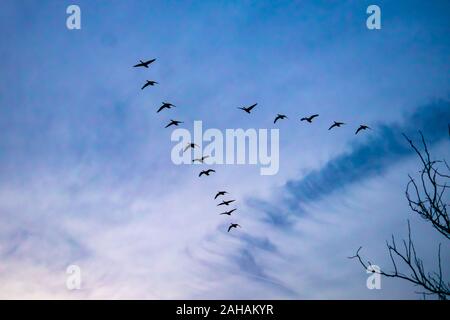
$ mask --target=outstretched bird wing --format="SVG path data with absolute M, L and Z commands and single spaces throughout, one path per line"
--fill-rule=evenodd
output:
M 249 112 L 250 111 L 258 104 L 256 103 L 246 108 Z
M 334 121 L 334 123 L 330 126 L 328 130 L 330 130 L 335 127 L 341 127 L 339 126 L 343 125 L 345 124 L 342 122 L 338 122 Z
M 143 63 L 147 66 L 155 61 L 157 59 L 151 59 L 145 62 Z
M 141 60 L 141 62 L 133 66 L 134 67 L 144 67 L 148 68 L 148 65 L 154 62 L 157 59 L 150 59 L 152 60 L 145 61 L 145 62 Z

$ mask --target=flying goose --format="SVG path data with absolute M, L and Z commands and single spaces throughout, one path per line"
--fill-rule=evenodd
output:
M 199 177 L 201 177 L 204 173 L 204 175 L 209 176 L 211 172 L 216 172 L 216 171 L 212 169 L 207 169 L 209 170 L 204 170 L 200 172 Z
M 360 125 L 357 130 L 356 129 L 355 135 L 357 134 L 362 130 L 372 129 L 366 125 Z
M 222 196 L 228 193 L 227 191 L 218 191 L 214 198 L 215 199 L 217 199 L 217 197 Z
M 183 123 L 182 121 L 174 120 L 171 119 L 169 123 L 169 124 L 166 125 L 165 128 L 169 127 L 173 125 L 177 126 L 181 123 Z
M 170 103 L 164 102 L 162 102 L 162 106 L 157 110 L 157 114 L 158 113 L 164 109 L 167 109 L 165 108 L 169 109 L 173 107 L 177 107 L 176 106 Z
M 192 162 L 193 163 L 197 161 L 201 163 L 204 163 L 204 160 L 210 157 L 208 156 L 210 155 L 206 155 L 204 156 L 200 157 L 202 158 L 193 159 Z
M 252 109 L 258 104 L 256 103 L 248 107 L 238 107 L 238 109 L 240 109 L 244 111 L 249 114 L 250 114 Z
M 183 153 L 187 151 L 187 150 L 191 148 L 192 149 L 196 148 L 194 147 L 200 147 L 196 144 L 191 142 L 190 144 L 189 142 L 183 151 Z
M 227 215 L 231 216 L 231 213 L 235 211 L 236 210 L 238 210 L 236 208 L 229 211 L 226 211 L 219 214 L 220 215 Z
M 346 124 L 342 122 L 338 122 L 334 121 L 334 123 L 330 126 L 328 130 L 330 130 L 335 127 L 339 127 Z
M 276 118 L 274 119 L 274 123 L 276 123 L 279 119 L 283 119 L 287 118 L 287 116 L 282 114 L 277 114 Z
M 218 206 L 225 205 L 227 206 L 231 203 L 235 201 L 236 200 L 229 200 L 227 201 L 223 200 L 222 202 L 217 205 Z
M 137 64 L 132 67 L 142 67 L 149 68 L 149 64 L 153 63 L 156 59 L 150 59 L 152 60 L 145 61 L 145 62 L 141 60 L 138 60 L 141 62 Z
M 228 226 L 228 231 L 229 233 L 231 229 L 234 228 L 241 227 L 239 224 L 235 223 L 231 223 L 229 227 Z
M 320 116 L 317 114 L 315 114 L 308 117 L 305 117 L 301 118 L 301 121 L 307 121 L 308 123 L 312 123 L 312 121 L 314 118 Z
M 153 85 L 158 84 L 158 82 L 150 80 L 146 80 L 146 82 L 141 89 L 142 90 L 148 86 L 155 86 Z

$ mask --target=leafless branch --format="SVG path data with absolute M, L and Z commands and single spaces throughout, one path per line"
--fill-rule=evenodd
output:
M 430 222 L 433 228 L 443 235 L 445 240 L 450 240 L 450 221 L 447 209 L 449 204 L 444 202 L 448 199 L 446 193 L 450 186 L 450 168 L 445 160 L 434 160 L 432 159 L 422 132 L 419 132 L 423 146 L 423 151 L 420 151 L 413 141 L 403 134 L 410 146 L 415 152 L 420 160 L 421 164 L 420 177 L 416 180 L 410 174 L 406 189 L 406 196 L 410 209 L 426 221 Z M 423 295 L 424 298 L 429 295 L 433 295 L 442 300 L 447 300 L 450 296 L 450 282 L 446 282 L 443 278 L 441 254 L 441 244 L 439 244 L 438 253 L 438 272 L 427 272 L 422 261 L 417 254 L 411 234 L 410 222 L 408 220 L 408 239 L 402 241 L 404 249 L 400 250 L 393 235 L 391 241 L 386 243 L 390 259 L 394 270 L 390 272 L 382 270 L 376 272 L 383 276 L 402 279 L 412 283 L 416 286 L 420 287 L 424 291 L 416 292 Z M 357 259 L 366 270 L 371 264 L 368 260 L 366 263 L 360 254 L 362 247 L 360 247 L 354 256 L 348 258 L 353 259 Z M 402 272 L 399 270 L 406 270 Z
M 426 272 L 422 261 L 418 256 L 412 239 L 410 225 L 408 220 L 408 240 L 403 240 L 404 250 L 399 250 L 394 237 L 387 244 L 387 246 L 391 262 L 394 270 L 389 272 L 382 270 L 374 272 L 386 277 L 402 279 L 412 283 L 416 286 L 418 286 L 425 290 L 417 293 L 429 295 L 435 295 L 442 300 L 447 300 L 450 296 L 450 282 L 444 282 L 443 279 L 441 259 L 441 245 L 439 245 L 438 256 L 438 273 L 432 272 Z M 351 259 L 358 259 L 361 265 L 367 270 L 371 264 L 370 261 L 365 262 L 360 253 L 363 247 L 360 247 L 354 256 L 348 257 Z M 399 266 L 406 270 L 404 272 L 399 272 Z

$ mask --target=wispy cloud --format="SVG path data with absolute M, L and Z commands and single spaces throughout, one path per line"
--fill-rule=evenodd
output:
M 404 157 L 410 155 L 412 151 L 407 144 L 402 133 L 414 139 L 418 137 L 418 131 L 421 130 L 431 146 L 445 138 L 449 138 L 448 125 L 450 118 L 450 101 L 438 101 L 419 108 L 414 113 L 407 115 L 402 123 L 388 124 L 381 124 L 374 126 L 372 131 L 363 133 L 370 136 L 361 143 L 355 143 L 349 152 L 332 159 L 323 167 L 307 174 L 303 178 L 290 180 L 286 185 L 286 191 L 295 199 L 294 203 L 303 203 L 320 199 L 339 189 L 343 188 L 356 181 L 368 178 L 381 173 Z

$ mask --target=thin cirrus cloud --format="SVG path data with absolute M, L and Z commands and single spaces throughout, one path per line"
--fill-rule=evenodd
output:
M 423 133 L 428 143 L 432 146 L 448 136 L 448 122 L 450 118 L 450 101 L 439 101 L 418 108 L 415 112 L 406 116 L 402 124 L 382 124 L 373 128 L 374 136 L 368 139 L 363 143 L 354 146 L 351 152 L 340 155 L 328 162 L 323 168 L 309 173 L 301 179 L 287 181 L 286 190 L 300 202 L 314 201 L 326 196 L 333 192 L 359 180 L 367 178 L 382 172 L 391 165 L 403 157 L 410 155 L 412 151 L 408 145 L 402 133 L 413 139 L 417 139 L 419 130 Z

